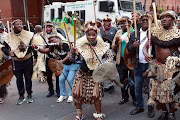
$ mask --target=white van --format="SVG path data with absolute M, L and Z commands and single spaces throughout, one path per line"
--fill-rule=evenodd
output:
M 63 19 L 64 21 L 65 13 L 66 13 L 70 16 L 75 12 L 79 14 L 80 19 L 84 19 L 85 21 L 86 22 L 90 20 L 95 19 L 94 15 L 94 11 L 93 0 L 88 0 L 84 1 L 70 2 L 65 3 L 59 2 L 53 2 L 53 4 L 51 5 L 46 5 L 44 8 L 44 21 L 51 21 L 57 28 L 61 28 L 64 29 L 64 25 L 62 23 Z M 131 13 L 133 10 L 133 0 L 96 0 L 95 3 L 96 18 L 98 18 L 103 19 L 104 17 L 108 16 L 113 19 L 112 20 L 114 23 L 116 15 L 125 16 L 127 16 L 131 18 Z M 69 23 L 68 25 L 67 23 L 69 38 L 70 36 L 70 41 L 73 41 L 73 27 L 71 23 Z M 136 10 L 142 12 L 143 12 L 142 1 L 140 0 L 136 0 Z

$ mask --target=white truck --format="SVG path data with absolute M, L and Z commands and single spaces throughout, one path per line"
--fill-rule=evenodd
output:
M 84 19 L 86 23 L 87 21 L 95 19 L 94 11 L 93 0 L 87 0 L 85 1 L 69 2 L 65 3 L 59 2 L 53 2 L 53 4 L 51 5 L 46 5 L 44 8 L 44 21 L 51 21 L 57 27 L 55 28 L 60 28 L 64 29 L 64 25 L 62 23 L 63 19 L 64 21 L 65 13 L 66 13 L 70 16 L 75 12 L 79 14 L 80 19 Z M 116 15 L 125 16 L 129 16 L 131 19 L 131 13 L 133 10 L 133 0 L 95 0 L 95 4 L 96 18 L 98 18 L 102 19 L 107 16 L 108 16 L 113 19 L 112 20 L 114 23 Z M 73 41 L 73 28 L 72 24 L 67 24 L 68 32 L 70 39 L 70 41 Z M 142 12 L 143 12 L 142 1 L 140 0 L 136 0 L 136 10 Z

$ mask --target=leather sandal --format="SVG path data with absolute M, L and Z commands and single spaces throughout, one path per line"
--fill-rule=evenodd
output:
M 83 114 L 81 118 L 78 116 L 75 117 L 79 120 L 83 120 L 85 116 Z
M 82 114 L 82 109 L 77 109 L 77 114 L 76 118 L 79 120 L 83 120 L 85 116 Z M 77 115 L 81 115 L 82 117 L 81 118 Z

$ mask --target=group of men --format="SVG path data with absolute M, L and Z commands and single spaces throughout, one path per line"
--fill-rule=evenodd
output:
M 108 17 L 94 21 L 89 21 L 83 27 L 85 32 L 84 36 L 77 41 L 77 45 L 78 51 L 84 59 L 82 60 L 80 65 L 75 62 L 70 60 L 69 56 L 76 55 L 75 48 L 71 48 L 74 51 L 70 51 L 71 45 L 67 43 L 65 38 L 60 34 L 56 30 L 52 23 L 46 22 L 43 28 L 39 25 L 35 26 L 36 34 L 34 35 L 30 32 L 26 31 L 22 29 L 22 20 L 16 20 L 12 22 L 12 31 L 10 32 L 10 36 L 6 35 L 1 42 L 1 49 L 6 56 L 11 56 L 12 60 L 13 73 L 16 77 L 16 81 L 19 94 L 19 98 L 16 104 L 22 104 L 25 100 L 24 94 L 26 89 L 28 95 L 27 98 L 27 103 L 33 103 L 32 92 L 32 81 L 31 79 L 34 73 L 34 78 L 40 76 L 40 78 L 46 76 L 49 87 L 49 92 L 47 97 L 50 97 L 55 94 L 52 81 L 52 71 L 48 65 L 50 58 L 60 59 L 64 67 L 61 76 L 56 76 L 56 84 L 57 102 L 61 102 L 66 99 L 65 80 L 68 79 L 69 89 L 69 97 L 67 102 L 73 102 L 77 109 L 77 114 L 76 119 L 80 120 L 84 118 L 82 114 L 82 104 L 85 103 L 95 104 L 97 112 L 94 116 L 98 120 L 102 120 L 104 115 L 101 112 L 101 102 L 102 84 L 97 84 L 91 81 L 92 72 L 95 65 L 97 59 L 93 59 L 94 66 L 90 64 L 91 59 L 82 52 L 86 51 L 90 54 L 84 47 L 86 46 L 89 50 L 88 45 L 83 47 L 81 46 L 82 42 L 90 41 L 91 48 L 97 48 L 93 51 L 96 56 L 95 50 L 102 49 L 95 45 L 104 45 L 104 51 L 102 55 L 106 55 L 110 44 L 110 49 L 114 51 L 116 58 L 116 67 L 119 74 L 120 82 L 124 84 L 124 88 L 121 88 L 122 98 L 119 102 L 119 104 L 123 104 L 129 101 L 128 87 L 130 89 L 130 93 L 132 97 L 133 103 L 136 108 L 130 112 L 130 115 L 135 115 L 144 111 L 143 88 L 144 80 L 146 84 L 148 92 L 148 117 L 151 118 L 155 116 L 154 107 L 156 106 L 158 110 L 162 109 L 162 114 L 157 120 L 175 120 L 175 112 L 180 105 L 179 96 L 178 99 L 174 99 L 171 92 L 171 84 L 173 79 L 177 85 L 176 93 L 179 93 L 179 78 L 176 77 L 178 74 L 180 67 L 178 60 L 180 41 L 180 30 L 178 30 L 179 23 L 177 19 L 177 15 L 172 11 L 166 11 L 160 15 L 160 19 L 157 26 L 154 25 L 155 20 L 151 14 L 141 14 L 136 11 L 136 15 L 132 14 L 132 17 L 136 16 L 136 24 L 128 16 L 117 17 L 115 27 L 111 23 L 112 19 Z M 126 64 L 126 60 L 123 55 L 126 54 L 126 49 L 134 54 L 133 60 L 134 60 L 133 66 L 134 66 L 133 70 Z M 112 95 L 115 91 L 114 83 L 110 80 L 104 82 L 104 91 L 108 91 Z M 172 61 L 167 62 L 167 60 L 174 60 L 175 62 L 172 70 L 167 69 L 167 67 Z M 98 86 L 99 92 L 98 97 L 94 99 L 94 88 Z M 151 20 L 152 30 L 148 31 L 149 28 L 148 21 Z M 48 43 L 57 43 L 59 44 L 56 46 L 49 46 Z M 113 52 L 109 52 L 110 58 L 113 58 Z M 89 83 L 86 83 L 80 78 L 89 80 Z M 46 44 L 46 47 L 42 46 L 36 46 L 39 44 Z M 80 88 L 84 84 L 88 89 Z M 169 103 L 169 112 L 165 105 Z M 169 58 L 169 56 L 175 56 L 176 58 Z M 93 87 L 88 88 L 89 84 L 93 86 Z M 175 20 L 178 25 L 175 27 Z M 152 54 L 148 53 L 149 48 Z M 151 32 L 150 36 L 148 36 L 148 32 Z M 135 28 L 137 28 L 137 32 L 135 32 Z M 25 87 L 24 84 L 24 77 L 25 79 Z M 117 26 L 121 28 L 118 30 Z M 75 83 L 73 84 L 75 77 Z

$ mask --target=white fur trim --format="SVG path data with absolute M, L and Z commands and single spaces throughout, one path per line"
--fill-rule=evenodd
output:
M 86 37 L 87 36 L 85 36 L 81 37 L 81 38 L 77 40 L 76 45 L 76 47 L 78 51 L 82 56 L 86 62 L 87 65 L 90 70 L 93 70 L 97 68 L 99 64 L 99 62 L 96 56 L 88 44 L 89 43 Z M 96 41 L 97 39 L 97 44 L 94 48 L 94 49 L 96 53 L 100 60 L 103 56 L 107 51 L 110 48 L 110 44 L 103 41 L 101 37 L 99 36 L 97 36 Z
M 94 118 L 98 119 L 96 118 L 102 118 L 103 120 L 103 117 L 106 117 L 105 114 L 101 113 L 102 114 L 93 113 Z

